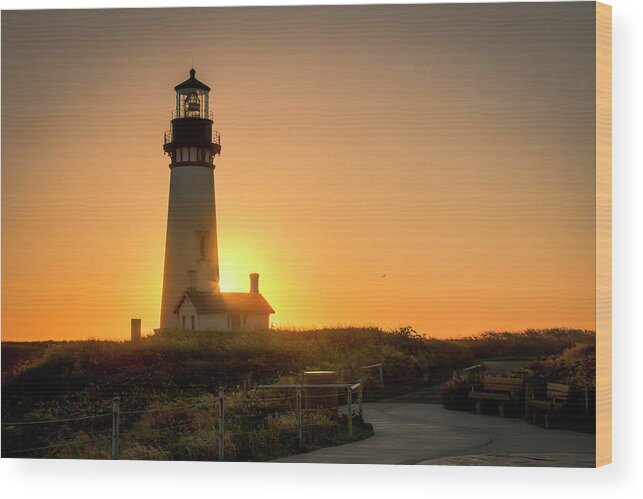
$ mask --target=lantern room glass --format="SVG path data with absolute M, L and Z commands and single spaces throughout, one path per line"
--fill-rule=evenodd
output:
M 175 116 L 178 118 L 192 118 L 209 119 L 209 92 L 202 89 L 190 88 L 186 88 L 177 91 L 176 96 L 176 107 Z

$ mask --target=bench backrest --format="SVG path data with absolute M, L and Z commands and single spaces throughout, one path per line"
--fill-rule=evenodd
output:
M 547 398 L 554 398 L 564 400 L 568 400 L 570 390 L 570 386 L 568 385 L 553 383 L 548 383 L 546 388 L 547 392 Z
M 483 389 L 489 391 L 512 392 L 520 392 L 523 388 L 523 380 L 520 378 L 503 377 L 485 376 L 482 380 Z

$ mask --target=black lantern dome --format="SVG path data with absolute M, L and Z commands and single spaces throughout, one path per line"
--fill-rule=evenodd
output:
M 212 89 L 209 86 L 198 80 L 195 76 L 196 72 L 194 68 L 191 68 L 189 73 L 191 77 L 174 87 L 175 91 L 178 91 L 184 89 L 200 89 L 208 92 Z

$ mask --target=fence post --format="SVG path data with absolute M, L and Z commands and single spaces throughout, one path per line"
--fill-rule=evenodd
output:
M 382 385 L 384 385 L 383 368 L 381 362 L 379 366 L 380 381 Z
M 363 410 L 363 386 L 362 381 L 360 378 L 358 381 L 359 385 L 358 390 L 358 405 L 360 416 L 363 420 L 364 419 Z
M 298 440 L 300 448 L 303 448 L 303 439 L 302 416 L 302 391 L 301 386 L 298 385 L 296 388 L 296 416 L 297 422 Z
M 120 398 L 114 396 L 112 406 L 112 414 L 113 418 L 112 425 L 112 459 L 119 459 L 120 445 Z
M 224 461 L 224 448 L 225 426 L 225 403 L 224 388 L 220 386 L 218 393 L 218 404 L 219 426 L 219 438 L 218 447 L 219 461 Z
M 347 401 L 348 423 L 348 435 L 352 437 L 353 432 L 352 431 L 352 396 L 352 390 L 350 385 L 348 385 L 346 391 L 347 389 Z

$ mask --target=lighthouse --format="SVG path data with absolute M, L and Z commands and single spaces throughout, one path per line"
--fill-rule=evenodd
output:
M 160 323 L 160 330 L 178 328 L 187 330 L 262 328 L 269 327 L 269 315 L 275 312 L 258 291 L 258 274 L 250 274 L 250 293 L 222 293 L 219 286 L 219 267 L 215 199 L 214 160 L 221 152 L 220 135 L 214 128 L 213 114 L 209 106 L 210 87 L 197 79 L 195 70 L 191 68 L 188 79 L 174 87 L 176 98 L 169 131 L 165 132 L 163 149 L 170 159 L 170 182 Z
M 160 328 L 165 329 L 179 326 L 173 310 L 185 290 L 191 290 L 215 292 L 219 290 L 219 274 L 214 179 L 214 159 L 221 151 L 219 135 L 213 128 L 213 114 L 209 107 L 210 87 L 197 79 L 195 70 L 191 69 L 189 78 L 175 87 L 176 101 L 172 116 L 170 130 L 165 133 L 163 149 L 170 159 L 170 181 Z

